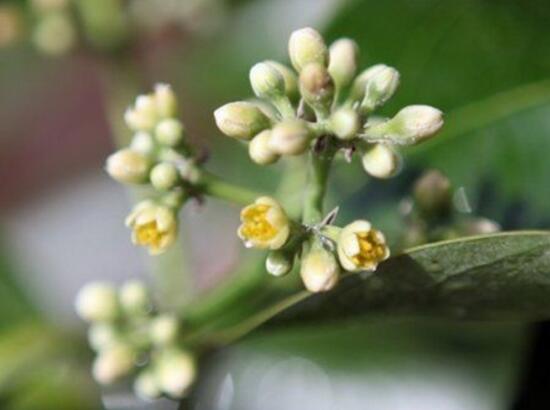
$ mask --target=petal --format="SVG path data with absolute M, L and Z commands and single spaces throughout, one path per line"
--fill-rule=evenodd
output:
M 165 232 L 174 229 L 176 224 L 176 219 L 172 210 L 168 208 L 164 207 L 157 207 L 156 212 L 155 218 L 157 225 L 157 229 L 161 232 Z
M 269 244 L 269 248 L 273 250 L 281 248 L 286 242 L 289 236 L 290 232 L 290 228 L 288 224 L 286 224 L 286 225 L 282 227 L 272 239 Z

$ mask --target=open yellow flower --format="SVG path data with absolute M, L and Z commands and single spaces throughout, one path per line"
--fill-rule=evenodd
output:
M 344 269 L 351 272 L 364 271 L 374 271 L 380 262 L 388 258 L 390 254 L 389 249 L 386 244 L 384 235 L 379 231 L 373 228 L 369 221 L 362 220 L 357 220 L 343 228 L 338 239 L 338 256 L 341 264 Z
M 238 230 L 238 235 L 244 242 L 246 247 L 253 247 L 265 249 L 268 248 L 273 250 L 281 248 L 288 239 L 290 232 L 290 222 L 284 210 L 281 206 L 275 199 L 266 196 L 258 198 L 254 203 L 242 209 L 241 214 L 241 225 Z
M 174 210 L 168 207 L 157 204 L 151 201 L 143 201 L 137 205 L 126 219 L 126 225 L 133 229 L 132 236 L 132 241 L 134 244 L 148 247 L 150 255 L 157 255 L 164 252 L 169 246 L 173 244 L 177 236 L 177 220 Z

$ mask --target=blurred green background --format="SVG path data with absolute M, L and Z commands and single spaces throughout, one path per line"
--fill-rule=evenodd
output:
M 22 39 L 0 49 L 0 372 L 0 409 L 176 408 L 168 402 L 141 404 L 117 390 L 100 393 L 88 376 L 91 355 L 84 344 L 84 329 L 71 310 L 76 290 L 88 280 L 142 277 L 158 284 L 159 292 L 169 288 L 174 301 L 211 287 L 233 269 L 242 253 L 234 234 L 238 210 L 213 201 L 202 207 L 188 206 L 182 218 L 186 264 L 158 277 L 158 266 L 131 245 L 122 223 L 130 204 L 129 196 L 102 171 L 103 158 L 127 135 L 116 120 L 133 97 L 161 81 L 173 84 L 181 101 L 183 119 L 196 144 L 211 151 L 210 169 L 223 173 L 229 179 L 264 191 L 275 190 L 282 167 L 257 168 L 249 161 L 245 148 L 219 135 L 212 122 L 212 111 L 222 103 L 251 96 L 247 72 L 254 63 L 267 58 L 287 61 L 286 42 L 291 31 L 309 24 L 324 33 L 328 42 L 342 36 L 354 38 L 361 47 L 361 67 L 382 62 L 397 67 L 403 82 L 396 96 L 383 112 L 390 114 L 406 104 L 421 103 L 436 106 L 446 113 L 446 127 L 440 138 L 403 152 L 407 164 L 399 177 L 386 183 L 368 181 L 359 165 L 339 167 L 333 178 L 328 207 L 340 204 L 343 219 L 365 215 L 391 234 L 396 231 L 398 202 L 409 193 L 413 181 L 425 169 L 435 167 L 446 173 L 456 188 L 463 188 L 475 213 L 498 221 L 505 229 L 550 227 L 550 160 L 550 3 L 546 0 L 348 0 L 249 0 L 233 1 L 141 0 L 144 10 L 154 10 L 150 22 L 135 24 L 120 42 L 116 23 L 82 28 L 76 19 L 78 44 L 64 55 L 45 55 L 31 40 L 37 15 L 25 16 Z M 419 318 L 374 317 L 351 323 L 261 330 L 208 361 L 197 394 L 197 409 L 477 409 L 506 409 L 514 396 L 524 356 L 531 340 L 529 323 L 465 323 Z M 88 7 L 110 10 L 115 0 L 90 1 L 74 0 L 80 13 Z M 0 6 L 29 8 L 29 1 L 1 1 Z M 8 26 L 0 15 L 0 44 Z M 213 245 L 218 251 L 214 261 L 209 250 Z M 67 40 L 65 32 L 51 42 Z

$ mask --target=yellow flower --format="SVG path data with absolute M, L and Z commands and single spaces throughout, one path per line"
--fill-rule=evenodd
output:
M 150 255 L 156 255 L 164 252 L 169 246 L 173 244 L 177 236 L 177 221 L 175 213 L 171 208 L 156 204 L 151 201 L 143 201 L 137 205 L 126 219 L 126 225 L 133 229 L 132 236 L 132 243 L 148 247 Z
M 369 222 L 364 220 L 358 220 L 344 227 L 341 232 L 338 241 L 338 256 L 341 264 L 344 269 L 351 272 L 362 271 L 374 271 L 379 263 L 389 257 L 390 253 L 389 249 L 386 245 L 384 235 L 379 231 L 373 228 Z
M 247 247 L 278 249 L 282 247 L 288 239 L 290 232 L 290 222 L 285 212 L 279 203 L 275 199 L 266 196 L 258 198 L 254 203 L 244 208 L 241 212 L 241 219 L 242 223 L 238 230 L 238 235 L 244 242 Z

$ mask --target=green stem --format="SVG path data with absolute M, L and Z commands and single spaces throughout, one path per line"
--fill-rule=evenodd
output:
M 213 174 L 204 171 L 198 184 L 200 191 L 205 194 L 216 198 L 242 205 L 246 205 L 251 203 L 262 194 L 253 191 L 248 189 L 225 181 Z
M 308 166 L 308 183 L 305 194 L 304 201 L 304 206 L 302 220 L 305 225 L 312 225 L 318 223 L 323 219 L 323 205 L 326 192 L 329 173 L 331 165 L 335 152 L 334 148 L 329 140 L 326 147 L 320 153 L 312 151 L 310 154 Z

